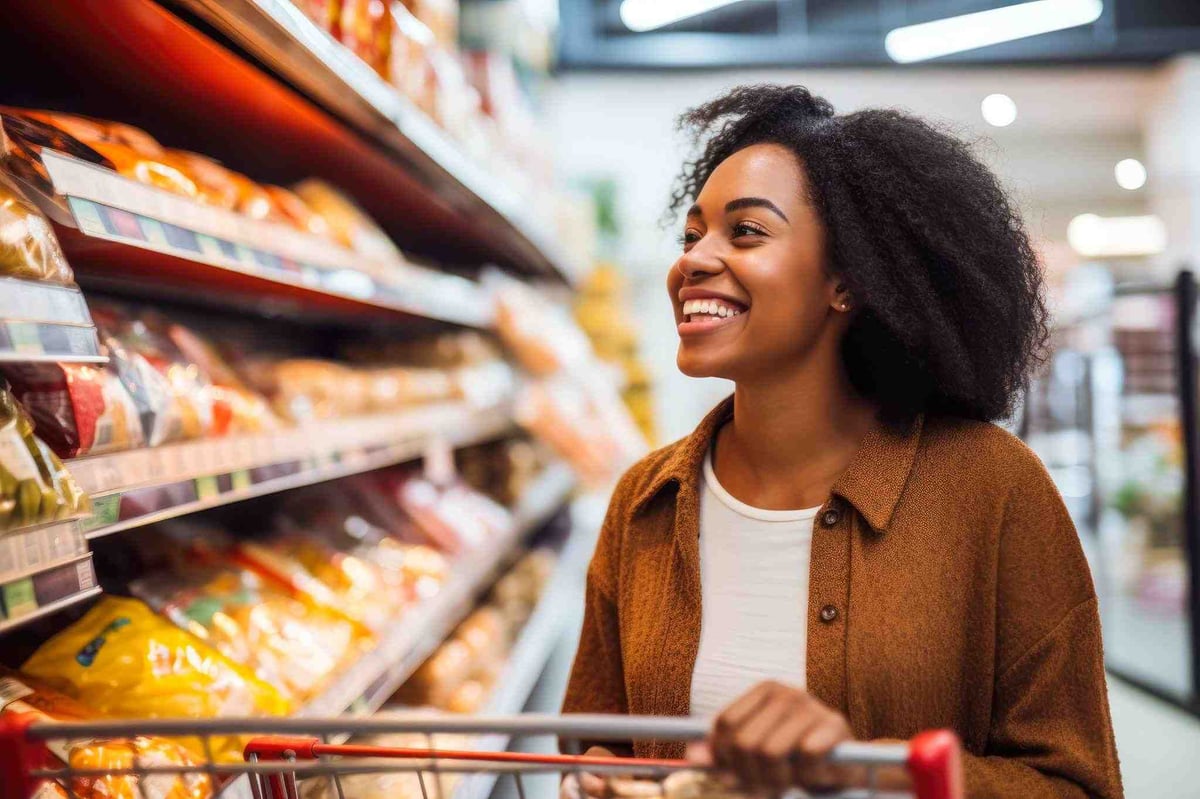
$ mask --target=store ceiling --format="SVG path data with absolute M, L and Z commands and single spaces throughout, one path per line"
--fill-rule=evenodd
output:
M 560 64 L 566 69 L 613 68 L 707 68 L 753 66 L 877 66 L 894 65 L 884 48 L 884 36 L 894 28 L 1012 5 L 1015 0 L 744 0 L 652 31 L 636 33 L 627 29 L 620 16 L 621 0 L 560 0 L 561 40 Z M 1200 50 L 1200 0 L 1104 0 L 1100 18 L 1092 24 L 946 56 L 926 63 L 986 64 L 1156 61 L 1180 52 Z

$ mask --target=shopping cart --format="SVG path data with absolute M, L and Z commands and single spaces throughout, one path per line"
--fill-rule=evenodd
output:
M 530 775 L 588 773 L 660 780 L 682 770 L 695 770 L 695 764 L 682 760 L 624 758 L 477 750 L 468 745 L 447 747 L 445 739 L 498 741 L 527 740 L 541 736 L 559 740 L 567 751 L 578 751 L 578 741 L 693 741 L 703 739 L 709 727 L 702 719 L 592 715 L 525 715 L 497 717 L 399 716 L 313 720 L 287 719 L 161 720 L 54 724 L 29 717 L 0 718 L 0 799 L 31 799 L 44 784 L 57 783 L 73 799 L 79 795 L 75 787 L 97 777 L 123 777 L 146 799 L 154 799 L 145 785 L 186 774 L 204 774 L 228 796 L 258 799 L 357 799 L 354 780 L 381 775 L 401 776 L 410 782 L 383 794 L 394 798 L 406 794 L 423 799 L 460 799 L 466 775 L 487 776 L 489 789 L 497 779 L 510 779 L 520 799 L 535 799 L 526 788 Z M 839 794 L 844 797 L 914 796 L 918 799 L 963 799 L 959 741 L 949 730 L 923 733 L 906 743 L 844 743 L 832 751 L 831 762 L 865 767 L 868 786 Z M 74 768 L 46 754 L 77 741 L 127 739 L 136 736 L 185 738 L 208 754 L 202 763 L 188 767 L 134 763 L 128 768 Z M 875 790 L 875 773 L 882 767 L 906 767 L 914 787 L 911 795 Z M 247 735 L 243 763 L 218 763 L 212 758 L 214 739 Z M 405 746 L 367 744 L 381 738 L 404 738 Z

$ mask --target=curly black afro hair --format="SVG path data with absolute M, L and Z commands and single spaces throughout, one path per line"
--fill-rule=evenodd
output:
M 829 102 L 798 86 L 757 85 L 740 87 L 681 116 L 678 126 L 691 134 L 700 154 L 685 165 L 670 200 L 673 213 L 695 198 L 716 166 L 735 152 L 756 143 L 784 145 L 800 159 L 808 178 L 810 198 L 826 226 L 830 269 L 847 287 L 858 310 L 843 343 L 844 362 L 855 387 L 879 405 L 883 420 L 903 427 L 923 413 L 991 421 L 1007 417 L 1032 368 L 1040 361 L 1047 336 L 1047 313 L 1042 295 L 1042 270 L 1019 216 L 994 174 L 973 156 L 967 144 L 919 119 L 894 110 L 872 109 L 838 116 Z

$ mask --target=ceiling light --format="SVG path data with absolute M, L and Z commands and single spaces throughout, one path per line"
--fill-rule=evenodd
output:
M 1013 123 L 1017 116 L 1017 107 L 1015 103 L 1008 95 L 996 93 L 986 96 L 981 104 L 981 112 L 985 121 L 996 127 L 1005 127 Z
M 1101 217 L 1094 214 L 1084 214 L 1074 218 L 1069 224 L 1067 234 L 1070 245 L 1078 253 L 1086 257 L 1152 256 L 1165 250 L 1167 241 L 1166 227 L 1162 219 L 1155 215 L 1120 217 Z
M 894 29 L 885 37 L 885 49 L 893 60 L 900 63 L 910 63 L 1092 23 L 1101 16 L 1103 8 L 1102 0 L 1037 0 L 1029 2 Z
M 643 32 L 666 26 L 687 18 L 738 2 L 743 0 L 623 0 L 619 10 L 621 21 L 627 28 L 635 32 Z
M 1127 190 L 1136 190 L 1144 186 L 1147 179 L 1147 172 L 1145 167 L 1138 159 L 1129 158 L 1119 161 L 1115 166 L 1114 171 L 1116 180 L 1119 186 Z

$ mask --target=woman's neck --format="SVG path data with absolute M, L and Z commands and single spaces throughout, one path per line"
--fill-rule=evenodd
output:
M 775 374 L 763 381 L 740 381 L 735 388 L 734 417 L 719 433 L 714 468 L 723 487 L 747 504 L 766 509 L 787 509 L 818 506 L 826 500 L 837 477 L 843 472 L 876 420 L 876 409 L 852 388 L 838 358 L 831 364 L 808 364 L 789 374 Z

